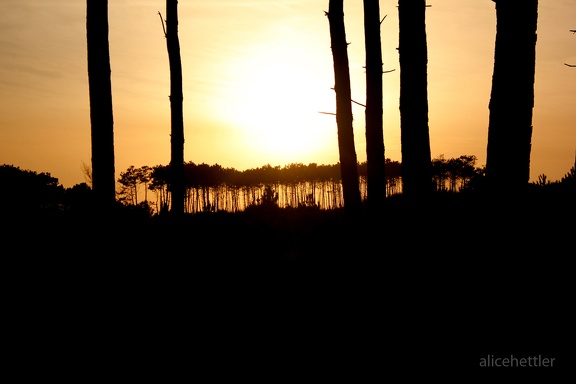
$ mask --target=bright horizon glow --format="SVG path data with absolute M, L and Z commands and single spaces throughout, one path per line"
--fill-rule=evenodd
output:
M 221 110 L 218 104 L 215 109 L 224 116 L 227 124 L 234 126 L 246 136 L 245 143 L 251 152 L 267 159 L 274 164 L 285 163 L 291 159 L 312 158 L 317 151 L 330 151 L 331 148 L 321 144 L 329 138 L 332 134 L 333 119 L 328 119 L 317 112 L 322 109 L 333 110 L 334 92 L 328 88 L 322 89 L 323 83 L 311 72 L 306 70 L 307 63 L 297 49 L 286 49 L 270 42 L 259 46 L 250 47 L 251 55 L 231 62 L 229 69 L 238 75 L 232 91 L 227 93 L 221 103 L 227 107 Z
M 293 163 L 336 164 L 338 160 L 336 118 L 319 112 L 335 112 L 334 78 L 328 20 L 324 15 L 329 0 L 212 0 L 208 2 L 179 1 L 179 35 L 183 69 L 185 161 L 212 164 L 243 170 L 267 165 L 284 166 Z M 38 172 L 48 172 L 67 188 L 84 181 L 83 165 L 90 164 L 90 130 L 85 25 L 85 1 L 76 0 L 42 1 L 34 0 L 2 0 L 0 10 L 4 16 L 0 28 L 0 162 Z M 432 158 L 476 155 L 478 167 L 485 164 L 496 20 L 494 4 L 492 0 L 435 0 L 427 12 L 429 122 Z M 109 31 L 113 93 L 116 178 L 129 167 L 167 165 L 170 160 L 170 121 L 168 53 L 158 13 L 165 14 L 165 0 L 109 0 Z M 573 165 L 576 148 L 576 69 L 567 67 L 564 63 L 576 64 L 576 36 L 569 31 L 576 28 L 576 0 L 540 1 L 531 163 L 531 182 L 543 173 L 552 181 L 561 179 Z M 400 139 L 397 1 L 380 1 L 381 17 L 386 16 L 381 29 L 384 70 L 393 72 L 383 74 L 385 157 L 401 162 Z M 362 2 L 344 4 L 353 100 L 365 103 L 365 61 Z M 364 108 L 353 103 L 355 143 L 358 162 L 366 161 Z

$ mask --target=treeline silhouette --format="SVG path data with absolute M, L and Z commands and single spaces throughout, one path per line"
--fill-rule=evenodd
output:
M 186 213 L 223 211 L 234 212 L 242 211 L 253 205 L 271 204 L 281 207 L 312 207 L 320 209 L 333 209 L 343 207 L 342 190 L 339 164 L 327 165 L 292 163 L 282 167 L 269 165 L 240 171 L 234 168 L 227 168 L 214 164 L 187 162 L 185 166 L 186 182 Z M 89 204 L 91 196 L 90 170 L 86 170 L 89 183 L 81 183 L 65 189 L 52 174 L 20 169 L 16 166 L 4 164 L 0 168 L 0 179 L 6 187 L 2 188 L 3 198 L 10 210 L 26 212 L 38 209 L 51 209 L 64 210 Z M 159 165 L 137 167 L 131 166 L 119 175 L 118 182 L 118 204 L 144 208 L 152 214 L 168 213 L 170 205 L 169 176 L 169 166 Z M 482 175 L 483 169 L 475 166 L 476 156 L 464 156 L 448 159 L 441 156 L 433 160 L 435 190 L 456 192 L 465 190 L 474 179 Z M 386 187 L 388 196 L 401 194 L 401 163 L 386 158 Z M 366 184 L 367 170 L 365 162 L 358 165 L 361 191 L 364 201 L 367 195 Z
M 343 207 L 344 203 L 340 164 L 328 165 L 293 163 L 283 167 L 267 165 L 257 168 L 240 171 L 233 168 L 224 168 L 220 165 L 196 164 L 188 161 L 185 165 L 185 213 L 194 213 L 205 211 L 225 211 L 234 212 L 243 211 L 249 207 L 264 204 L 282 207 L 315 207 L 321 209 L 331 209 Z M 124 204 L 139 205 L 143 194 L 139 192 L 142 186 L 144 190 L 143 201 L 149 201 L 147 191 L 156 193 L 155 212 L 168 212 L 170 208 L 169 177 L 169 166 L 142 167 L 138 168 L 131 166 L 126 171 L 121 173 L 118 181 L 120 185 L 119 198 Z M 445 159 L 442 155 L 432 161 L 434 169 L 433 186 L 434 190 L 456 192 L 466 189 L 472 181 L 483 173 L 483 168 L 476 167 L 476 156 L 461 156 L 457 158 Z M 382 198 L 402 193 L 401 163 L 386 158 L 386 193 Z M 368 199 L 368 175 L 367 162 L 358 163 L 359 190 L 362 202 Z
M 227 168 L 217 164 L 186 162 L 185 167 L 185 212 L 189 214 L 204 212 L 241 212 L 251 207 L 262 206 L 284 208 L 300 208 L 305 207 L 323 210 L 331 210 L 344 207 L 339 164 L 326 165 L 293 163 L 281 167 L 266 165 L 241 171 L 234 168 Z M 90 169 L 86 170 L 88 182 L 77 184 L 70 188 L 64 188 L 52 174 L 20 169 L 16 166 L 4 164 L 0 168 L 0 179 L 5 187 L 1 188 L 2 199 L 9 211 L 25 213 L 41 210 L 63 211 L 90 206 L 92 195 L 90 183 Z M 119 205 L 135 210 L 140 210 L 147 216 L 168 214 L 170 210 L 169 165 L 131 167 L 119 174 L 117 200 Z M 456 193 L 483 190 L 485 167 L 476 165 L 477 158 L 472 154 L 447 159 L 441 155 L 432 160 L 432 187 L 434 191 Z M 536 190 L 576 190 L 576 160 L 575 164 L 561 180 L 551 182 L 543 173 L 531 186 Z M 383 200 L 402 195 L 401 162 L 386 159 L 386 196 Z M 367 199 L 367 163 L 358 163 L 360 191 L 364 203 Z
M 189 162 L 184 164 L 185 174 L 185 213 L 212 212 L 220 211 L 235 212 L 243 211 L 252 206 L 262 205 L 283 207 L 312 207 L 320 209 L 332 209 L 344 206 L 339 164 L 329 165 L 294 163 L 281 167 L 268 164 L 261 167 L 240 171 L 233 168 L 225 168 L 217 164 L 211 165 L 203 163 L 197 164 Z M 171 203 L 169 186 L 170 166 L 159 165 L 152 167 L 145 166 L 138 168 L 132 166 L 120 173 L 118 198 L 123 204 L 136 205 L 148 200 L 148 190 L 156 194 L 153 206 L 155 213 L 169 213 Z M 387 159 L 386 163 L 388 171 L 387 188 L 389 195 L 400 193 L 401 163 Z M 361 192 L 366 197 L 366 162 L 359 165 Z M 144 196 L 140 193 L 143 188 Z

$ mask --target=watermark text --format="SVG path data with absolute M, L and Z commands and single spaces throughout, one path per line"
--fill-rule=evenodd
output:
M 534 356 L 521 357 L 517 357 L 513 355 L 503 357 L 499 356 L 492 355 L 488 355 L 485 357 L 481 358 L 479 363 L 480 367 L 547 367 L 553 367 L 555 359 L 554 357 L 544 357 L 540 355 Z

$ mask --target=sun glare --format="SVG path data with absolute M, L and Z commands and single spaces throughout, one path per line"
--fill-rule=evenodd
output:
M 258 54 L 235 61 L 232 67 L 235 74 L 233 90 L 227 95 L 230 99 L 226 101 L 226 119 L 232 125 L 243 132 L 248 147 L 252 149 L 254 155 L 268 159 L 270 163 L 301 162 L 299 159 L 312 158 L 315 152 L 324 152 L 336 142 L 330 139 L 336 133 L 334 117 L 319 113 L 334 110 L 335 96 L 331 88 L 333 80 L 330 76 L 319 78 L 314 68 L 303 53 L 293 49 L 280 48 L 272 45 L 254 49 Z

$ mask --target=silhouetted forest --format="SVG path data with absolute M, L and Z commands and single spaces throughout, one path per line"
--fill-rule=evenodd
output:
M 58 345 L 55 329 L 68 335 L 78 333 L 106 347 L 103 353 L 124 362 L 119 340 L 139 357 L 153 354 L 152 366 L 158 362 L 160 350 L 171 363 L 183 361 L 190 343 L 195 350 L 194 363 L 213 376 L 231 370 L 235 377 L 264 377 L 263 371 L 274 370 L 267 383 L 294 376 L 319 381 L 334 377 L 347 382 L 366 382 L 383 376 L 416 379 L 420 369 L 426 379 L 445 379 L 451 367 L 478 369 L 478 359 L 489 353 L 554 352 L 560 366 L 568 364 L 557 351 L 574 347 L 566 342 L 566 324 L 572 304 L 572 264 L 576 209 L 576 163 L 561 180 L 549 182 L 544 174 L 529 184 L 537 10 L 537 1 L 496 1 L 497 25 L 487 158 L 488 167 L 477 167 L 475 156 L 430 159 L 427 83 L 426 1 L 399 1 L 399 52 L 401 76 L 401 127 L 402 163 L 383 158 L 380 20 L 377 2 L 364 1 L 367 63 L 367 163 L 357 163 L 352 124 L 349 70 L 342 0 L 329 0 L 328 16 L 335 75 L 336 117 L 340 163 L 334 165 L 294 164 L 243 170 L 183 161 L 182 67 L 179 54 L 177 0 L 167 0 L 165 27 L 171 76 L 171 165 L 130 167 L 115 177 L 107 1 L 87 0 L 86 17 L 93 164 L 85 182 L 65 189 L 54 176 L 4 164 L 0 168 L 2 212 L 2 253 L 12 292 L 26 298 L 14 306 L 35 345 Z
M 196 230 L 215 238 L 226 237 L 225 248 L 246 248 L 245 237 L 272 241 L 267 252 L 276 255 L 287 253 L 301 254 L 324 253 L 335 233 L 343 231 L 348 220 L 361 228 L 363 222 L 376 221 L 392 232 L 436 233 L 439 237 L 449 236 L 459 243 L 473 232 L 472 225 L 479 226 L 486 219 L 489 227 L 501 225 L 490 214 L 498 216 L 518 210 L 519 217 L 534 218 L 548 216 L 563 225 L 573 224 L 567 213 L 574 209 L 576 189 L 576 163 L 561 180 L 551 182 L 543 175 L 523 194 L 511 195 L 504 190 L 499 196 L 485 190 L 484 167 L 477 167 L 475 155 L 448 159 L 440 156 L 433 160 L 433 194 L 426 200 L 408 198 L 402 194 L 401 163 L 386 159 L 386 183 L 387 197 L 383 198 L 385 210 L 376 215 L 366 208 L 358 218 L 351 219 L 344 213 L 339 165 L 290 164 L 283 167 L 267 165 L 242 171 L 217 165 L 185 163 L 185 220 L 195 228 L 188 236 L 195 237 Z M 66 225 L 77 222 L 92 223 L 99 213 L 93 206 L 89 170 L 85 175 L 88 181 L 66 189 L 50 173 L 40 173 L 3 164 L 0 168 L 1 196 L 6 205 L 4 211 L 7 225 L 13 219 L 26 225 L 21 229 L 34 228 L 40 231 L 54 229 L 58 223 Z M 170 195 L 168 184 L 169 166 L 154 166 L 130 167 L 119 175 L 115 221 L 120 217 L 130 221 L 134 226 L 168 224 L 175 221 L 169 209 Z M 358 165 L 363 205 L 367 200 L 366 162 Z M 423 222 L 398 224 L 415 214 L 422 218 Z M 545 229 L 545 222 L 535 221 L 532 227 Z M 388 237 L 383 233 L 372 240 L 383 241 Z M 337 245 L 334 252 L 349 253 Z M 310 239 L 319 249 L 308 248 Z M 360 239 L 352 237 L 351 241 L 361 243 Z M 459 227 L 461 220 L 470 224 Z M 453 236 L 456 229 L 461 236 Z
M 293 165 L 239 171 L 206 164 L 187 163 L 187 194 L 194 196 L 188 206 L 210 201 L 210 206 L 176 218 L 168 212 L 154 212 L 145 191 L 123 191 L 112 217 L 91 208 L 91 189 L 86 182 L 64 189 L 53 176 L 8 165 L 0 165 L 4 264 L 17 282 L 18 293 L 27 292 L 27 309 L 33 304 L 41 314 L 110 311 L 127 321 L 120 336 L 134 348 L 147 351 L 152 341 L 142 338 L 144 324 L 162 324 L 166 336 L 179 340 L 181 330 L 194 324 L 196 346 L 201 346 L 203 354 L 195 360 L 217 371 L 219 362 L 225 361 L 239 373 L 261 372 L 241 357 L 247 345 L 260 349 L 252 355 L 270 369 L 284 370 L 288 366 L 326 371 L 324 375 L 367 375 L 382 364 L 383 355 L 369 348 L 392 348 L 396 353 L 385 358 L 390 371 L 414 375 L 424 368 L 432 376 L 452 369 L 469 369 L 478 373 L 477 360 L 487 354 L 535 350 L 544 354 L 549 350 L 562 362 L 557 345 L 565 345 L 564 324 L 570 319 L 574 220 L 576 216 L 576 163 L 560 181 L 549 182 L 544 175 L 522 196 L 484 194 L 482 168 L 474 167 L 472 155 L 453 159 L 435 159 L 434 193 L 425 201 L 407 199 L 399 190 L 385 198 L 384 210 L 376 217 L 367 209 L 359 216 L 351 217 L 340 207 L 320 208 L 321 183 L 337 183 L 339 166 Z M 252 189 L 245 210 L 227 211 L 220 201 L 231 186 Z M 145 182 L 151 195 L 160 179 L 134 177 L 132 184 L 126 181 L 140 169 L 131 167 L 120 175 L 122 188 L 133 188 Z M 311 183 L 318 184 L 314 201 L 306 200 Z M 33 336 L 50 340 L 50 333 L 32 331 Z M 165 358 L 183 358 L 170 349 Z M 149 167 L 152 176 L 166 167 Z M 399 183 L 390 170 L 388 183 Z M 93 338 L 108 337 L 95 330 Z M 22 321 L 34 325 L 34 316 Z M 400 164 L 387 161 L 393 170 Z

